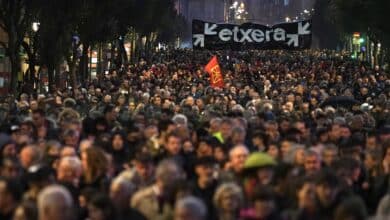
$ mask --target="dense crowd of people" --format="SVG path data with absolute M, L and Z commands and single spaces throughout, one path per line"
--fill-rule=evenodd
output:
M 18 97 L 3 97 L 0 103 L 0 220 L 71 220 L 158 219 L 191 220 L 309 220 L 332 219 L 336 220 L 390 219 L 390 112 L 390 74 L 379 67 L 372 68 L 349 58 L 347 54 L 330 51 L 273 51 L 217 52 L 224 78 L 224 88 L 209 87 L 209 76 L 203 69 L 213 54 L 199 51 L 177 50 L 156 53 L 150 60 L 112 70 L 107 74 L 101 74 L 76 88 L 59 90 L 49 93 L 22 92 Z

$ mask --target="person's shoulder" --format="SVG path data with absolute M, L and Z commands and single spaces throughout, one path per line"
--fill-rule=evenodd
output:
M 151 186 L 141 189 L 135 193 L 131 200 L 131 203 L 132 207 L 136 207 L 137 205 L 142 199 L 147 198 L 154 197 L 155 195 L 154 186 Z

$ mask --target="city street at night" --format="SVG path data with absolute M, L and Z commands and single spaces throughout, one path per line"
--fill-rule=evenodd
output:
M 390 0 L 384 0 L 88 0 L 0 0 L 0 220 L 390 220 L 390 57 Z

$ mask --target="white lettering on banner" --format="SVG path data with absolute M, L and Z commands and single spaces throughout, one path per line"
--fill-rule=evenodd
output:
M 240 41 L 240 42 L 244 42 L 245 40 L 249 42 L 253 42 L 253 41 L 250 37 L 249 35 L 252 31 L 252 29 L 249 29 L 246 31 L 242 29 L 240 29 L 241 35 L 242 33 L 242 37 Z
M 208 38 L 208 36 L 216 36 L 220 41 L 227 42 L 231 41 L 237 43 L 264 43 L 273 41 L 280 42 L 285 45 L 289 47 L 299 47 L 300 41 L 300 36 L 305 35 L 311 35 L 311 22 L 307 21 L 302 21 L 290 25 L 296 25 L 298 28 L 297 32 L 287 32 L 285 28 L 279 26 L 273 27 L 264 27 L 264 31 L 260 26 L 258 29 L 253 29 L 254 26 L 250 26 L 253 28 L 238 26 L 229 26 L 231 27 L 224 26 L 224 28 L 220 29 L 219 24 L 209 23 L 204 22 L 204 33 L 199 33 L 193 34 L 193 45 L 196 47 L 205 47 L 205 42 Z M 287 29 L 291 31 L 291 27 Z
M 200 44 L 200 47 L 204 47 L 204 35 L 202 34 L 194 34 L 193 37 L 195 40 L 193 44 L 195 46 L 199 46 Z
M 270 38 L 270 34 L 274 31 L 272 30 L 266 30 L 266 40 L 268 43 L 271 39 Z
M 227 29 L 222 29 L 219 33 L 219 38 L 223 41 L 230 41 L 231 39 L 232 34 L 233 34 L 231 30 Z
M 286 35 L 285 30 L 281 28 L 276 28 L 274 31 L 274 35 L 273 37 L 275 41 L 285 41 Z
M 217 33 L 218 32 L 214 31 L 217 27 L 217 24 L 212 24 L 210 28 L 209 25 L 209 23 L 205 23 L 204 30 L 204 34 L 207 35 L 216 35 Z
M 234 37 L 233 41 L 234 39 L 234 42 L 239 42 L 238 35 L 239 30 L 238 26 L 235 26 L 233 29 Z
M 302 24 L 303 26 L 302 22 L 299 22 L 298 25 L 298 34 L 301 35 L 306 35 L 311 33 L 310 29 L 309 31 L 308 28 L 310 27 L 310 23 L 308 21 L 303 27 Z
M 294 47 L 298 47 L 299 43 L 299 37 L 298 39 L 299 35 L 297 34 L 287 34 L 287 38 L 290 39 L 287 43 L 288 46 L 291 46 L 291 44 L 294 44 Z
M 255 42 L 260 43 L 264 41 L 264 32 L 260 30 L 256 29 L 252 31 L 251 36 Z

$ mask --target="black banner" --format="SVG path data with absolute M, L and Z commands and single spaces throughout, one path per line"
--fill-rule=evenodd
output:
M 292 50 L 297 49 L 307 49 L 311 47 L 312 33 L 311 28 L 312 24 L 310 20 L 288 23 L 283 23 L 272 26 L 267 26 L 251 23 L 245 23 L 241 25 L 227 24 L 219 24 L 197 20 L 193 20 L 192 24 L 193 44 L 193 49 L 224 50 L 236 50 L 259 49 L 288 49 Z

